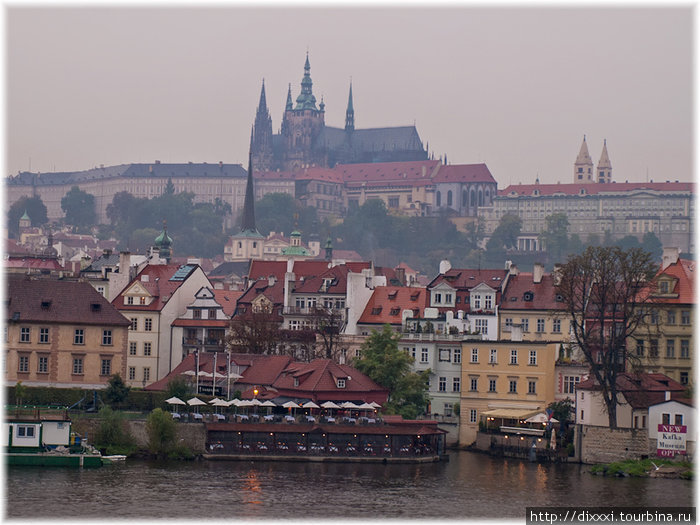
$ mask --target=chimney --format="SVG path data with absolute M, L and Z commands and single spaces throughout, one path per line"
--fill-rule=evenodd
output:
M 439 273 L 444 275 L 445 273 L 451 269 L 451 263 L 447 260 L 442 260 L 439 265 Z
M 130 266 L 130 253 L 131 252 L 127 251 L 120 252 L 119 267 L 119 272 L 123 274 L 128 274 Z
M 268 285 L 271 287 L 275 284 L 277 279 L 276 278 L 275 276 L 271 274 L 271 275 L 268 276 Z
M 400 282 L 402 286 L 406 286 L 407 282 L 406 284 L 405 268 L 400 267 L 396 267 L 395 270 L 396 276 L 397 278 Z
M 541 283 L 544 272 L 544 266 L 540 263 L 535 263 L 533 269 L 533 283 L 537 284 Z
M 668 248 L 664 247 L 663 249 L 662 262 L 662 270 L 665 270 L 668 266 L 677 262 L 679 258 L 680 254 L 680 249 L 677 247 L 672 247 Z
M 508 265 L 507 268 L 509 271 L 509 275 L 512 275 L 517 276 L 519 273 L 517 266 L 509 261 L 507 261 Z
M 671 391 L 666 391 L 664 392 L 665 396 L 665 401 L 667 401 L 671 400 Z
M 553 278 L 553 283 L 556 287 L 557 286 L 559 285 L 561 281 L 561 277 L 562 265 L 559 263 L 555 263 L 554 266 L 552 274 Z

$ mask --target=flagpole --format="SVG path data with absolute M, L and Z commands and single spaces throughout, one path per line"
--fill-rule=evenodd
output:
M 214 363 L 212 377 L 212 395 L 215 396 L 215 389 L 216 377 L 217 363 L 217 359 L 218 351 L 214 351 Z
M 196 384 L 196 394 L 199 394 L 199 354 L 198 350 L 195 350 L 196 372 L 195 370 Z

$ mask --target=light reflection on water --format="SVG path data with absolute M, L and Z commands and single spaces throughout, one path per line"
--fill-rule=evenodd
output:
M 452 452 L 448 463 L 405 465 L 331 463 L 179 462 L 151 462 L 132 460 L 94 470 L 11 467 L 6 470 L 6 516 L 12 518 L 133 518 L 218 519 L 235 517 L 239 519 L 378 519 L 382 518 L 427 519 L 443 518 L 462 519 L 492 517 L 524 519 L 526 506 L 693 506 L 693 484 L 684 480 L 605 478 L 586 473 L 589 467 L 577 465 L 545 465 L 510 459 L 497 459 L 469 452 Z

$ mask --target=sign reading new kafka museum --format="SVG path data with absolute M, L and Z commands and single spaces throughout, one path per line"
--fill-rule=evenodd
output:
M 686 454 L 686 444 L 687 426 L 683 425 L 672 425 L 658 424 L 657 449 L 657 456 L 662 457 L 673 457 L 677 454 Z

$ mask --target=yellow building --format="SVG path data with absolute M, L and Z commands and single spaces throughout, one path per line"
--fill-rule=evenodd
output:
M 694 261 L 680 259 L 678 249 L 665 249 L 662 267 L 656 278 L 657 288 L 652 296 L 653 310 L 649 318 L 649 323 L 639 328 L 629 345 L 629 352 L 640 359 L 643 370 L 650 373 L 654 372 L 664 374 L 684 385 L 688 385 L 694 371 L 693 330 L 694 304 Z
M 126 368 L 126 355 L 129 321 L 122 315 L 88 283 L 27 278 L 23 276 L 8 276 L 8 282 L 5 367 L 5 381 L 10 384 L 20 381 L 25 385 L 38 386 L 101 388 L 105 386 L 110 376 L 117 373 L 124 377 Z
M 527 341 L 502 341 L 465 341 L 462 345 L 462 386 L 460 404 L 460 418 L 459 441 L 460 445 L 468 445 L 474 442 L 479 428 L 479 420 L 490 412 L 499 411 L 499 415 L 507 415 L 516 419 L 529 416 L 536 412 L 545 410 L 548 405 L 554 401 L 555 391 L 554 379 L 555 375 L 555 364 L 559 343 Z

